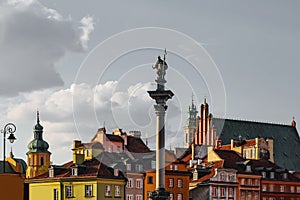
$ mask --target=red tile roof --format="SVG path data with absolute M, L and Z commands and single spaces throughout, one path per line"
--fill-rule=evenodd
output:
M 127 143 L 126 148 L 129 152 L 136 153 L 146 153 L 151 152 L 150 150 L 145 144 L 142 140 L 142 139 L 137 137 L 131 136 L 127 136 Z
M 121 179 L 125 177 L 124 176 L 121 171 L 118 177 L 114 176 L 114 170 L 101 162 L 98 159 L 94 158 L 93 159 L 84 161 L 81 165 L 78 165 L 78 175 L 76 176 L 72 176 L 71 171 L 72 173 L 72 168 L 70 167 L 74 166 L 73 161 L 68 162 L 61 166 L 53 166 L 55 175 L 54 177 L 49 177 L 49 173 L 47 172 L 43 174 L 33 178 L 31 179 L 51 179 L 72 178 L 84 178 L 88 177 L 101 178 Z

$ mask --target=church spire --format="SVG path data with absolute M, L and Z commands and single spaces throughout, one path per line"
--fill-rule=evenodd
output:
M 189 105 L 188 114 L 188 118 L 186 122 L 185 129 L 185 147 L 189 147 L 192 143 L 194 139 L 196 131 L 197 121 L 197 114 L 198 112 L 195 104 L 194 103 L 194 96 L 192 93 L 192 101 L 190 107 Z
M 41 123 L 40 122 L 39 117 L 39 110 L 37 108 L 37 124 Z

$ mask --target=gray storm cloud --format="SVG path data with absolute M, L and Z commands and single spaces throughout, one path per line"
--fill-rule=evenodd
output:
M 69 51 L 78 52 L 84 52 L 87 48 L 87 43 L 89 39 L 89 34 L 94 30 L 93 17 L 83 17 L 77 25 L 70 19 L 63 18 L 57 11 L 44 6 L 37 1 L 10 1 L 5 4 L 0 5 L 0 67 L 1 71 L 0 76 L 0 96 L 12 96 L 16 95 L 20 92 L 25 92 L 47 88 L 61 86 L 65 83 L 62 78 L 55 68 L 55 64 Z

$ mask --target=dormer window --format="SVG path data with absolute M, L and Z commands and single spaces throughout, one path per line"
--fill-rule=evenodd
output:
M 131 171 L 131 164 L 126 164 L 127 171 Z
M 78 168 L 77 167 L 73 167 L 72 170 L 72 176 L 78 176 Z
M 275 178 L 275 172 L 270 172 L 270 178 L 273 179 Z
M 288 175 L 286 172 L 284 173 L 283 173 L 282 177 L 284 178 L 282 179 L 287 179 Z
M 50 178 L 54 177 L 54 168 L 50 168 L 49 171 L 49 176 Z
M 263 171 L 262 171 L 261 175 L 262 173 L 262 178 L 266 178 L 266 173 L 267 172 Z
M 178 171 L 178 165 L 175 165 L 174 168 L 175 171 Z

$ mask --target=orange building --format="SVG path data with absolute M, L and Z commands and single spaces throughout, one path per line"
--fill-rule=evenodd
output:
M 26 162 L 21 159 L 15 159 L 11 151 L 9 159 L 7 157 L 5 162 L 1 161 L 0 164 L 0 171 L 2 172 L 5 163 L 5 174 L 1 173 L 0 176 L 0 189 L 1 199 L 5 199 L 22 200 L 27 199 L 27 190 L 24 186 L 25 175 L 26 169 Z
M 188 190 L 190 179 L 191 174 L 187 169 L 184 162 L 181 162 L 177 160 L 177 161 L 172 162 L 170 165 L 166 166 L 165 175 L 165 187 L 166 191 L 170 192 L 170 200 L 188 200 L 189 198 L 189 190 Z M 156 182 L 156 171 L 154 170 L 150 170 L 145 172 L 144 187 L 144 200 L 150 199 L 150 193 L 154 191 L 156 188 L 155 184 Z

